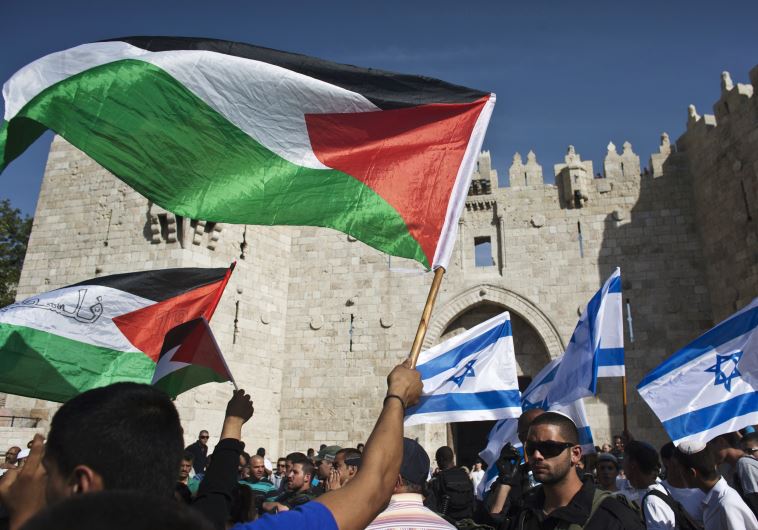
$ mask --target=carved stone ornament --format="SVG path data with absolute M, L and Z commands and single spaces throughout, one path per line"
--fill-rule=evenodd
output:
M 531 221 L 532 226 L 538 228 L 544 226 L 544 225 L 546 221 L 545 216 L 541 214 L 536 214 L 532 216 Z
M 261 322 L 265 325 L 269 324 L 271 322 L 271 318 L 270 313 L 266 312 L 262 312 L 260 316 L 260 318 Z
M 394 324 L 394 319 L 392 315 L 388 315 L 380 317 L 380 324 L 382 328 L 389 328 L 393 326 Z
M 311 330 L 317 330 L 324 326 L 324 319 L 322 315 L 319 315 L 311 317 L 310 326 Z

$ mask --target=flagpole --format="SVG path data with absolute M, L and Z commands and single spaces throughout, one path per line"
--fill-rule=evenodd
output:
M 627 415 L 627 404 L 628 406 L 627 398 L 627 394 L 626 377 L 624 374 L 621 378 L 622 392 L 623 414 L 623 422 L 624 432 L 628 432 Z
M 415 368 L 418 357 L 420 353 L 421 347 L 426 334 L 433 307 L 436 300 L 445 270 L 443 267 L 438 267 L 435 271 L 434 276 L 426 302 L 422 314 L 420 321 L 408 359 L 410 362 L 411 368 Z

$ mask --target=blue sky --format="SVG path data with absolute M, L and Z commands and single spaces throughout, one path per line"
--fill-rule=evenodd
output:
M 735 82 L 748 83 L 748 71 L 758 63 L 758 1 L 576 2 L 531 1 L 464 2 L 415 0 L 362 2 L 298 1 L 261 2 L 250 0 L 204 2 L 167 0 L 119 2 L 74 0 L 4 1 L 0 9 L 4 29 L 0 34 L 0 79 L 5 82 L 18 68 L 45 54 L 95 40 L 128 35 L 174 35 L 214 37 L 247 42 L 352 64 L 430 76 L 497 93 L 498 100 L 485 142 L 501 175 L 506 174 L 514 152 L 534 149 L 547 175 L 552 176 L 552 164 L 561 161 L 570 143 L 600 171 L 607 143 L 630 141 L 644 163 L 657 148 L 660 132 L 667 131 L 674 140 L 685 130 L 687 104 L 694 103 L 701 114 L 708 113 L 719 96 L 720 72 L 728 69 Z M 0 175 L 0 198 L 10 198 L 13 205 L 30 214 L 34 211 L 51 135 L 47 134 Z

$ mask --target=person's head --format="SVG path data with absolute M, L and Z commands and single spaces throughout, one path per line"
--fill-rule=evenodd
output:
M 307 459 L 305 461 L 293 462 L 292 467 L 287 476 L 287 489 L 290 491 L 305 492 L 310 488 L 315 469 L 313 464 Z
M 606 443 L 602 445 L 600 449 L 600 452 L 605 453 L 610 453 L 612 449 L 612 446 L 608 443 Z
M 450 468 L 454 466 L 454 455 L 453 450 L 447 446 L 443 446 L 438 448 L 435 454 L 435 458 L 437 465 L 440 470 L 445 470 Z
M 481 459 L 477 458 L 474 462 L 472 471 L 481 471 L 482 469 L 483 463 Z
M 363 443 L 358 443 L 356 449 L 361 453 L 363 453 L 365 446 Z
M 261 447 L 259 447 L 256 452 L 256 455 L 260 456 L 265 458 L 266 452 L 265 448 Z
M 578 481 L 578 476 L 573 470 L 581 459 L 582 455 L 581 447 L 578 443 L 578 432 L 576 426 L 571 419 L 564 415 L 554 412 L 545 412 L 531 422 L 524 447 L 535 479 L 546 485 L 554 485 L 570 479 L 571 474 Z
M 660 470 L 660 464 L 657 451 L 647 443 L 635 440 L 633 440 L 625 445 L 625 450 L 623 464 L 624 471 L 627 478 L 632 486 L 639 489 L 645 488 L 654 483 Z
M 522 413 L 518 420 L 517 429 L 517 435 L 522 444 L 525 442 L 530 425 L 534 419 L 546 412 L 542 409 L 538 408 L 534 408 Z
M 317 471 L 319 479 L 324 480 L 328 478 L 333 466 L 337 453 L 341 450 L 340 446 L 333 445 L 324 447 L 320 450 L 315 458 L 315 460 L 317 467 Z
M 720 476 L 717 470 L 717 465 L 715 456 L 703 442 L 682 442 L 676 449 L 674 455 L 680 467 L 684 479 L 689 488 L 699 488 L 702 490 L 709 490 Z
M 362 455 L 357 449 L 351 448 L 344 448 L 337 452 L 333 464 L 333 468 L 339 473 L 339 482 L 341 486 L 344 486 L 347 482 L 353 478 L 358 471 L 360 464 Z
M 276 474 L 281 476 L 282 475 L 286 474 L 287 466 L 287 462 L 286 458 L 279 458 L 277 461 L 276 470 Z
M 744 453 L 740 448 L 740 436 L 736 433 L 728 433 L 716 437 L 707 443 L 709 449 L 713 454 L 716 460 L 717 465 L 727 462 L 734 464 Z
M 613 438 L 613 450 L 618 451 L 623 453 L 625 449 L 625 446 L 623 438 L 621 435 L 615 435 Z
M 159 499 L 172 498 L 183 449 L 182 430 L 176 408 L 166 394 L 152 386 L 133 383 L 117 383 L 112 385 L 87 391 L 71 399 L 58 410 L 52 420 L 46 446 L 43 464 L 48 476 L 47 491 L 48 501 L 54 501 L 74 494 L 104 490 L 138 490 Z
M 616 480 L 620 469 L 618 461 L 615 456 L 609 453 L 602 453 L 598 456 L 596 464 L 596 474 L 598 483 L 603 490 L 610 491 L 616 491 Z
M 315 456 L 315 449 L 311 448 L 308 448 L 306 454 L 308 458 L 312 460 Z
M 421 494 L 429 473 L 430 465 L 429 457 L 423 447 L 414 440 L 407 438 L 403 438 L 403 457 L 398 478 L 396 482 L 394 493 L 416 493 Z
M 197 513 L 189 509 L 185 503 L 168 501 L 164 498 L 135 491 L 99 491 L 86 495 L 77 495 L 54 504 L 39 512 L 23 526 L 24 530 L 46 530 L 52 528 L 75 528 L 79 530 L 99 530 L 105 528 L 112 530 L 152 530 L 158 528 L 165 530 L 213 530 L 212 526 L 202 517 L 198 517 Z M 175 487 L 172 483 L 172 494 Z
M 251 477 L 257 481 L 259 481 L 266 475 L 265 462 L 264 457 L 257 454 L 252 456 L 250 460 L 250 469 Z
M 192 467 L 194 459 L 194 454 L 188 451 L 184 451 L 180 465 L 179 476 L 179 481 L 186 483 L 189 477 Z
M 745 454 L 754 458 L 758 459 L 758 432 L 751 432 L 742 437 L 741 442 L 741 447 Z
M 250 456 L 247 452 L 243 451 L 239 455 L 238 473 L 240 478 L 246 478 L 250 476 Z
M 296 462 L 310 462 L 306 455 L 300 452 L 294 452 L 287 455 L 285 459 L 286 464 L 285 471 L 285 476 L 288 476 L 293 464 Z
M 207 446 L 209 438 L 209 434 L 207 430 L 201 430 L 198 436 L 198 442 L 203 446 Z
M 21 450 L 21 448 L 17 446 L 12 446 L 6 451 L 5 456 L 5 463 L 10 464 L 16 464 L 18 455 Z

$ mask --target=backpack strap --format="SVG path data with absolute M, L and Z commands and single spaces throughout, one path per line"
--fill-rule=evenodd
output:
M 556 528 L 565 528 L 565 530 L 582 530 L 591 520 L 601 505 L 611 494 L 607 491 L 595 488 L 590 513 L 584 525 L 580 525 L 576 523 L 568 524 L 570 525 L 564 527 L 559 524 Z
M 703 528 L 701 524 L 693 519 L 686 510 L 683 505 L 674 499 L 668 492 L 664 493 L 655 489 L 653 489 L 646 492 L 641 501 L 641 505 L 643 505 L 648 496 L 652 495 L 664 501 L 674 514 L 677 527 L 681 529 L 699 529 Z

